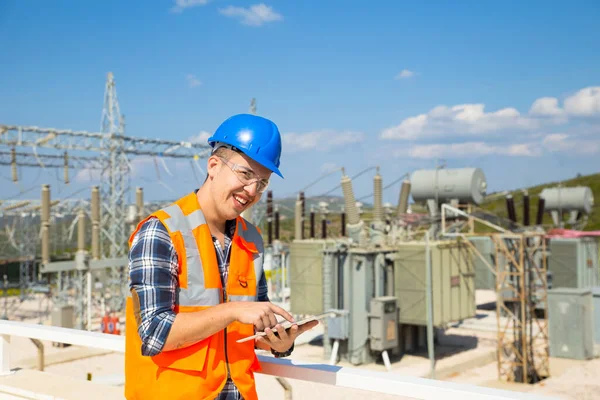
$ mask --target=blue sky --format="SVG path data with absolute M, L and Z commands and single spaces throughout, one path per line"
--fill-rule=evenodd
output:
M 126 115 L 127 135 L 178 140 L 205 138 L 229 115 L 247 111 L 251 98 L 256 97 L 258 114 L 274 119 L 285 138 L 281 169 L 287 179 L 272 178 L 275 197 L 292 194 L 330 169 L 342 166 L 352 175 L 370 166 L 380 165 L 384 185 L 415 169 L 434 168 L 441 158 L 449 168 L 481 167 L 486 175 L 490 191 L 511 189 L 600 171 L 600 4 L 596 1 L 550 2 L 546 1 L 460 2 L 434 1 L 253 1 L 231 0 L 131 1 L 43 1 L 7 0 L 0 2 L 0 124 L 25 125 L 99 131 L 106 73 L 114 72 L 121 110 Z M 163 169 L 158 180 L 153 160 L 135 159 L 132 185 L 142 185 L 151 199 L 177 198 L 195 187 L 187 164 L 165 160 L 172 177 Z M 45 183 L 56 185 L 64 195 L 92 183 L 84 172 L 69 188 L 56 181 L 56 171 L 23 171 L 20 184 L 11 183 L 9 167 L 0 167 L 3 197 L 16 197 L 29 186 Z M 307 190 L 307 196 L 320 194 L 337 185 L 340 176 L 335 173 Z M 354 181 L 356 197 L 372 192 L 371 172 Z M 384 192 L 384 201 L 397 202 L 399 183 Z

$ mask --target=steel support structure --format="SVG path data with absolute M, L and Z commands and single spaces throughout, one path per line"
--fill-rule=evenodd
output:
M 549 354 L 547 310 L 547 267 L 544 234 L 522 233 L 520 234 L 495 234 L 491 235 L 495 248 L 496 270 L 497 316 L 498 336 L 497 347 L 499 379 L 509 382 L 536 383 L 550 376 L 549 365 Z
M 547 315 L 547 295 L 548 289 L 545 233 L 535 232 L 511 232 L 497 225 L 444 203 L 441 208 L 441 236 L 456 238 L 464 241 L 475 257 L 483 261 L 496 276 L 496 299 L 498 376 L 499 380 L 508 382 L 535 383 L 550 376 L 549 359 L 549 339 Z M 468 239 L 470 236 L 489 236 L 495 248 L 495 265 L 491 265 Z M 448 232 L 447 216 L 466 218 L 469 232 Z M 475 222 L 482 224 L 496 232 L 475 232 Z
M 99 170 L 101 201 L 100 245 L 101 253 L 100 258 L 113 259 L 125 256 L 127 252 L 128 225 L 126 221 L 128 196 L 130 192 L 130 166 L 129 157 L 141 156 L 195 160 L 206 157 L 211 151 L 209 145 L 195 142 L 153 139 L 125 136 L 125 125 L 118 101 L 115 81 L 112 73 L 108 73 L 105 90 L 100 132 L 77 131 L 33 126 L 21 126 L 0 124 L 0 165 L 8 165 L 12 167 L 13 181 L 17 181 L 17 167 L 64 168 L 67 178 L 66 170 L 70 167 L 91 170 Z M 123 308 L 127 280 L 123 277 L 124 267 L 114 267 L 112 275 L 112 282 L 115 287 L 115 301 L 110 305 L 113 310 Z

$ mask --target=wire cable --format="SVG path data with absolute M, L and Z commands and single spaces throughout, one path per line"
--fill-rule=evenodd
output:
M 363 170 L 351 177 L 350 178 L 352 181 L 367 172 L 378 167 L 374 166 L 371 166 Z M 341 188 L 341 184 L 338 184 L 338 185 L 328 191 L 324 193 L 319 196 L 313 196 L 316 197 L 324 197 L 333 192 Z

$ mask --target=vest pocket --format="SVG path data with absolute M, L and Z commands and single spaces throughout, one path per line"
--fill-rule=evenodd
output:
M 205 365 L 210 338 L 206 339 L 193 345 L 180 349 L 163 352 L 155 356 L 151 357 L 154 363 L 160 367 L 183 370 L 194 371 L 202 371 Z

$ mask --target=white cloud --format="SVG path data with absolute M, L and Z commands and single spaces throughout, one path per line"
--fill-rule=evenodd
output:
M 321 130 L 305 133 L 287 133 L 283 134 L 283 147 L 284 151 L 293 152 L 312 150 L 323 151 L 327 151 L 335 147 L 362 142 L 366 138 L 364 134 L 359 132 L 345 131 L 339 132 L 331 130 Z
M 203 6 L 207 4 L 209 0 L 176 0 L 174 1 L 174 5 L 170 10 L 171 12 L 176 13 L 181 13 L 186 9 L 199 6 Z
M 485 104 L 463 104 L 450 107 L 442 105 L 435 107 L 427 113 L 407 118 L 398 125 L 390 127 L 381 132 L 380 137 L 384 139 L 399 139 L 404 140 L 445 135 L 445 134 L 468 135 L 481 134 L 510 129 L 525 130 L 536 128 L 539 124 L 536 120 L 523 116 L 514 108 L 506 108 L 493 112 L 485 112 Z
M 564 110 L 559 107 L 558 103 L 558 99 L 553 97 L 543 97 L 534 101 L 530 109 L 529 114 L 536 116 L 549 117 L 559 117 L 564 115 Z
M 518 144 L 513 144 L 506 146 L 501 146 L 497 147 L 497 153 L 512 156 L 528 156 L 526 157 L 540 156 L 541 152 L 539 148 L 536 144 L 528 143 L 522 143 Z
M 532 131 L 544 126 L 561 124 L 565 124 L 572 121 L 574 117 L 585 117 L 600 116 L 600 87 L 587 87 L 566 98 L 562 108 L 557 97 L 542 97 L 535 100 L 530 107 L 528 114 L 522 114 L 513 107 L 508 107 L 492 112 L 486 112 L 484 103 L 463 104 L 451 106 L 441 105 L 435 107 L 428 112 L 406 118 L 397 125 L 389 127 L 380 133 L 380 139 L 392 139 L 407 140 L 448 135 L 461 136 L 499 132 Z
M 283 20 L 283 16 L 275 11 L 274 11 L 272 7 L 268 6 L 263 3 L 253 5 L 248 8 L 229 6 L 223 9 L 219 9 L 220 13 L 225 16 L 239 19 L 241 23 L 250 26 L 260 26 L 266 23 Z
M 171 12 L 178 13 L 182 13 L 185 9 L 200 6 L 206 5 L 208 2 L 208 0 L 176 0 L 174 1 L 175 5 L 171 8 Z
M 588 139 L 580 139 L 573 135 L 561 133 L 555 133 L 553 134 L 549 134 L 545 136 L 542 142 L 544 148 L 551 152 L 567 152 L 575 154 L 587 155 L 600 153 L 600 140 Z
M 192 74 L 188 74 L 186 77 L 187 80 L 189 85 L 191 88 L 196 87 L 201 85 L 202 83 L 196 76 Z
M 549 152 L 562 152 L 577 155 L 590 155 L 600 153 L 600 140 L 592 139 L 581 139 L 574 135 L 562 133 L 535 135 L 536 140 L 522 143 L 505 143 L 497 144 L 482 142 L 470 142 L 439 144 L 430 144 L 416 145 L 395 150 L 394 156 L 420 159 L 451 158 L 456 159 L 478 157 L 488 155 L 502 155 L 514 157 L 537 157 Z
M 565 99 L 564 104 L 565 111 L 571 115 L 578 116 L 600 116 L 600 87 L 588 87 L 578 91 L 577 93 Z
M 564 116 L 581 117 L 600 116 L 600 87 L 588 87 L 580 90 L 564 99 L 564 109 L 559 104 L 559 100 L 554 97 L 544 97 L 536 100 L 533 104 L 530 110 L 531 115 L 546 117 L 559 117 Z
M 201 131 L 201 132 L 194 136 L 188 139 L 190 142 L 195 143 L 200 143 L 207 144 L 208 138 L 213 135 L 209 132 L 205 131 Z
M 400 73 L 398 73 L 395 77 L 396 80 L 403 79 L 405 79 L 413 77 L 415 74 L 414 72 L 407 69 L 403 69 Z
M 532 144 L 527 143 L 507 145 L 493 145 L 482 142 L 465 142 L 463 143 L 439 144 L 416 145 L 406 149 L 400 149 L 395 152 L 395 156 L 399 157 L 404 156 L 421 159 L 446 158 L 461 158 L 477 156 L 498 154 L 510 156 L 526 156 L 531 157 L 540 155 Z

